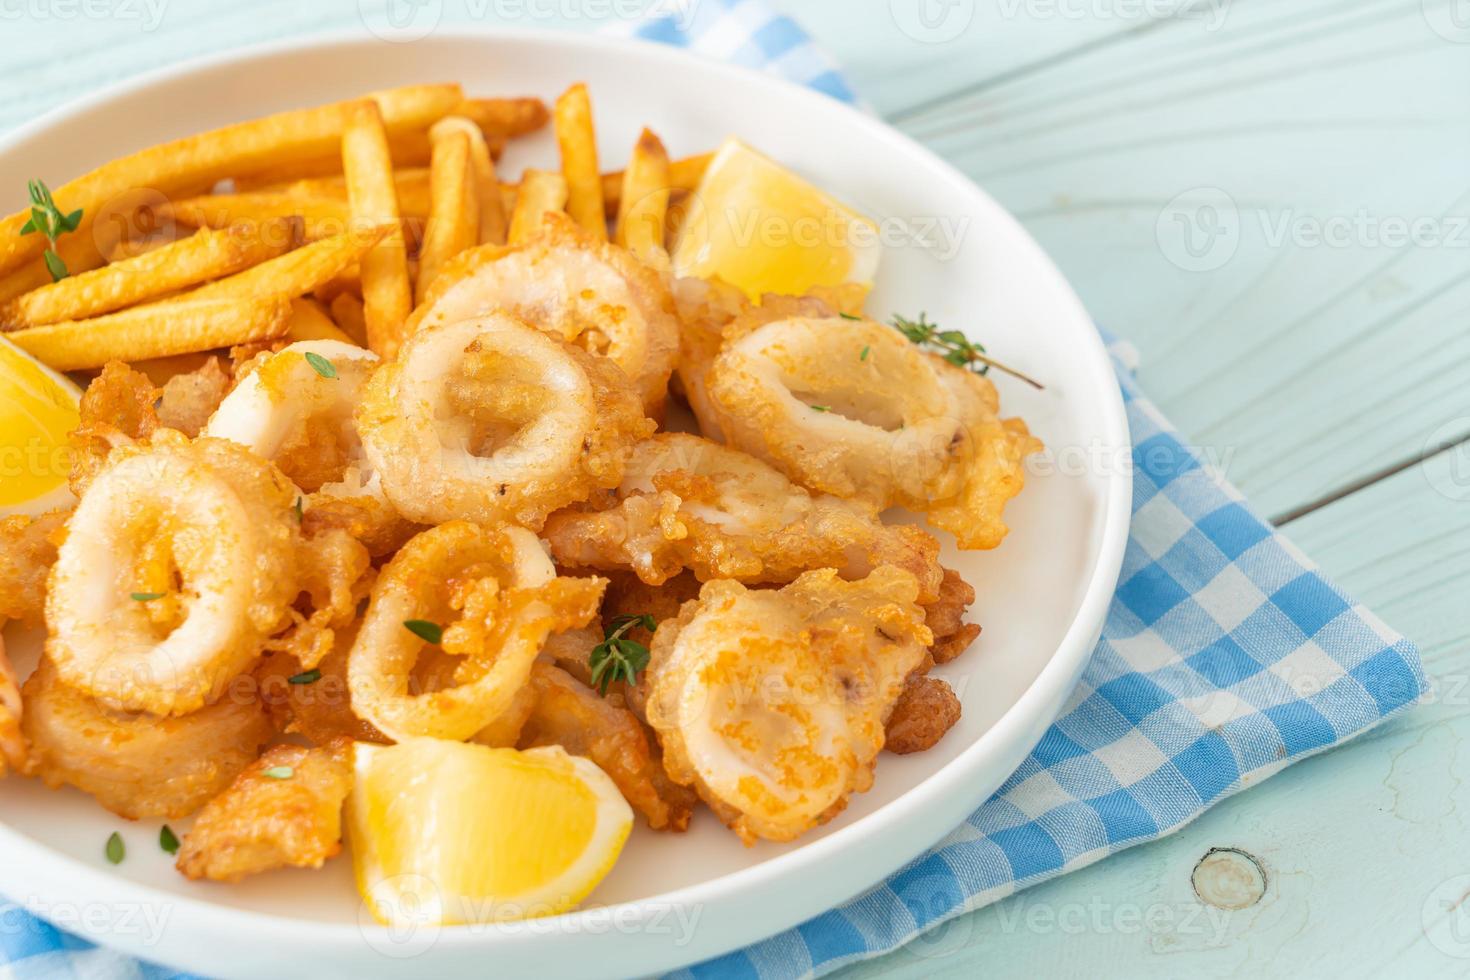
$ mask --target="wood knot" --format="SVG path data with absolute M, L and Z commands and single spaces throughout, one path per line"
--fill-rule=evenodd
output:
M 1267 883 L 1266 872 L 1258 860 L 1247 852 L 1234 848 L 1211 848 L 1194 867 L 1191 878 L 1193 889 L 1203 903 L 1222 909 L 1233 910 L 1244 909 L 1258 902 L 1265 894 Z

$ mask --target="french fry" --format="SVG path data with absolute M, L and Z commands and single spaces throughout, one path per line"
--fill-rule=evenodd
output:
M 523 243 L 537 237 L 542 229 L 545 214 L 549 211 L 562 211 L 567 201 L 568 191 L 566 181 L 560 174 L 532 169 L 528 169 L 523 176 L 512 214 L 508 236 L 509 243 L 513 245 Z
M 384 358 L 393 357 L 402 338 L 403 326 L 413 307 L 404 234 L 398 223 L 400 218 L 382 116 L 374 103 L 365 101 L 354 104 L 342 140 L 345 182 L 354 219 L 366 223 L 391 223 L 395 227 L 361 259 L 364 306 L 369 348 Z
M 211 358 L 219 355 L 209 350 L 133 361 L 129 363 L 129 367 L 146 375 L 154 386 L 160 388 L 175 376 L 196 371 L 200 368 Z
M 341 293 L 349 293 L 361 301 L 361 272 L 360 265 L 354 264 L 313 291 L 313 295 L 318 301 L 328 305 Z
M 397 168 L 394 172 L 394 186 L 402 215 L 426 217 L 430 213 L 431 201 L 430 170 L 426 167 Z M 322 198 L 346 201 L 347 195 L 345 180 L 340 174 L 336 176 L 301 179 L 264 187 L 253 193 L 270 193 L 310 199 Z
M 262 222 L 281 217 L 299 216 L 303 220 L 306 239 L 311 242 L 342 234 L 352 227 L 352 214 L 344 187 L 339 196 L 310 196 L 289 192 L 206 195 L 169 203 L 164 209 L 166 215 L 181 224 L 194 227 L 223 228 L 243 222 Z M 422 222 L 427 216 L 429 203 L 426 185 L 411 203 L 421 207 L 421 211 L 402 209 L 403 218 Z
M 344 292 L 333 298 L 330 305 L 330 311 L 332 318 L 340 329 L 350 337 L 353 343 L 366 348 L 366 328 L 362 301 L 352 294 Z
M 416 297 L 420 303 L 430 284 L 444 263 L 457 254 L 475 245 L 478 240 L 480 212 L 477 187 L 470 156 L 471 140 L 464 132 L 442 130 L 433 136 L 434 146 L 431 168 L 431 209 L 419 255 L 419 268 L 416 283 Z
M 290 219 L 279 217 L 261 225 L 244 224 L 221 230 L 208 229 L 158 249 L 47 285 L 0 308 L 0 327 L 10 329 L 93 317 L 155 299 L 176 291 L 231 274 L 283 254 L 299 244 L 299 225 Z
M 616 227 L 616 243 L 647 263 L 660 267 L 667 264 L 668 256 L 664 249 L 664 230 L 669 200 L 669 159 L 663 144 L 651 130 L 644 128 L 637 141 L 624 179 Z
M 242 193 L 278 188 L 296 181 L 341 178 L 343 171 L 342 157 L 339 149 L 330 155 L 310 160 L 279 165 L 234 178 L 235 190 Z M 388 133 L 389 151 L 395 169 L 426 169 L 430 161 L 431 150 L 426 131 L 415 130 L 410 132 Z
M 311 292 L 342 273 L 354 263 L 361 261 L 393 231 L 393 225 L 382 224 L 367 227 L 310 244 L 200 288 L 180 298 L 211 299 L 234 298 L 242 300 L 263 296 L 299 297 Z
M 567 190 L 566 211 L 578 224 L 597 239 L 606 240 L 607 232 L 601 180 L 598 166 L 594 126 L 590 101 L 585 83 L 578 83 L 570 88 L 557 99 L 555 106 L 555 128 Z
M 288 300 L 277 295 L 244 299 L 235 297 L 181 298 L 139 306 L 98 317 L 33 327 L 7 334 L 7 339 L 55 369 L 67 371 L 101 367 L 111 360 L 138 361 L 275 339 L 287 333 L 292 310 Z
M 507 226 L 506 213 L 493 159 L 481 129 L 466 117 L 452 115 L 435 123 L 430 132 L 431 140 L 451 131 L 462 132 L 469 139 L 470 158 L 479 213 L 477 243 L 502 243 L 506 242 Z
M 99 268 L 105 263 L 104 253 L 89 230 L 87 234 L 74 233 L 63 236 L 58 242 L 57 253 L 73 275 Z M 53 279 L 41 258 L 35 258 L 26 261 L 13 271 L 0 276 L 0 303 L 7 303 L 52 283 Z
M 338 327 L 316 301 L 299 297 L 291 300 L 291 315 L 285 338 L 291 341 L 316 340 L 328 339 L 349 343 L 355 343 L 352 338 Z
M 494 141 L 495 137 L 510 139 L 525 135 L 540 129 L 548 122 L 550 114 L 544 102 L 538 98 L 522 97 L 518 98 L 488 98 L 466 99 L 460 102 L 449 115 L 467 117 L 480 128 L 488 141 Z
M 698 185 L 714 154 L 707 153 L 671 161 L 669 165 L 669 187 L 673 193 L 693 191 Z M 625 176 L 623 171 L 604 174 L 602 178 L 603 192 L 608 218 L 616 216 L 621 205 L 622 188 Z
M 141 187 L 167 195 L 213 184 L 219 180 L 330 155 L 341 139 L 359 101 L 286 112 L 165 143 L 116 159 L 54 190 L 55 201 L 67 211 L 83 210 L 83 226 L 72 234 L 85 236 L 92 216 L 114 199 Z M 395 132 L 424 131 L 464 99 L 458 85 L 426 85 L 396 89 L 371 96 L 386 127 Z M 0 220 L 0 273 L 12 271 L 44 250 L 45 236 L 19 234 L 29 217 L 29 209 Z

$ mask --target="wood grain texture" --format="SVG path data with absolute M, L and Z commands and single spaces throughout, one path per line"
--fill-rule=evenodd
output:
M 1061 266 L 1097 319 L 1140 347 L 1144 385 L 1161 406 L 1268 514 L 1290 516 L 1290 534 L 1350 591 L 1422 645 L 1443 697 L 1337 751 L 1302 763 L 1212 810 L 1183 831 L 957 920 L 896 954 L 845 971 L 847 976 L 1232 975 L 1368 974 L 1464 975 L 1470 961 L 1445 930 L 1448 922 L 1470 939 L 1470 913 L 1457 920 L 1436 889 L 1467 873 L 1464 736 L 1470 733 L 1470 623 L 1464 593 L 1470 555 L 1470 387 L 1462 382 L 1470 348 L 1470 233 L 1460 224 L 1470 213 L 1470 24 L 1453 20 L 1455 0 L 1165 0 L 866 0 L 776 0 L 838 56 L 860 94 L 882 115 L 962 168 L 1020 217 Z M 318 30 L 362 30 L 357 2 L 171 0 L 137 18 L 7 20 L 0 75 L 0 131 L 138 71 L 212 51 Z M 1189 873 L 1211 847 L 1238 847 L 1258 857 L 1267 874 L 1266 898 L 1247 910 L 1213 914 L 1194 897 Z M 541 4 L 542 15 L 493 21 L 502 6 L 444 0 L 443 22 L 597 29 L 578 4 Z M 1418 221 L 1419 243 L 1392 237 Z

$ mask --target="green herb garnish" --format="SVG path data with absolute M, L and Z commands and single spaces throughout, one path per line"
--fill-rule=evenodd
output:
M 105 848 L 105 855 L 108 861 L 115 865 L 121 863 L 125 856 L 125 845 L 119 833 L 113 832 L 107 840 Z
M 131 599 L 135 601 L 143 602 L 155 600 L 164 597 L 165 593 L 141 592 L 131 593 Z
M 813 404 L 809 406 L 812 410 L 819 412 L 830 412 L 831 410 L 829 406 Z
M 636 683 L 637 674 L 647 666 L 650 652 L 647 647 L 626 637 L 626 633 L 636 625 L 652 632 L 656 627 L 656 622 L 650 614 L 638 615 L 624 615 L 614 618 L 605 634 L 605 639 L 591 650 L 588 663 L 591 673 L 591 683 L 605 697 L 611 682 L 621 679 L 630 684 Z
M 288 683 L 294 685 L 302 685 L 314 683 L 320 679 L 322 674 L 320 669 L 314 669 L 296 674 L 288 678 Z
M 861 317 L 844 312 L 840 312 L 839 316 L 844 319 L 849 320 L 858 321 L 862 319 Z
M 870 346 L 865 346 L 862 350 L 860 354 L 860 361 L 865 361 L 868 359 L 870 352 Z
M 403 621 L 403 626 L 417 636 L 429 643 L 438 645 L 442 640 L 443 627 L 430 621 L 416 619 Z
M 267 778 L 279 780 L 283 780 L 292 778 L 294 774 L 294 769 L 290 766 L 274 766 L 266 769 L 262 771 L 261 775 Z
M 316 352 L 306 352 L 304 356 L 309 365 L 314 369 L 317 374 L 326 379 L 333 379 L 337 378 L 337 372 L 332 362 Z
M 31 202 L 30 217 L 20 231 L 21 236 L 38 232 L 44 234 L 50 245 L 43 256 L 47 268 L 54 282 L 68 277 L 68 269 L 56 251 L 57 241 L 61 235 L 76 230 L 84 212 L 79 209 L 67 215 L 62 214 L 56 204 L 49 189 L 43 181 L 33 180 L 27 182 Z
M 304 498 L 298 495 L 294 505 L 295 517 L 298 523 L 302 523 L 304 516 Z
M 176 854 L 180 846 L 180 841 L 171 827 L 166 824 L 160 829 L 159 843 L 162 850 L 170 854 Z
M 939 354 L 948 362 L 984 375 L 993 367 L 1013 376 L 1039 390 L 1043 390 L 1043 385 L 1021 372 L 989 357 L 983 345 L 971 341 L 958 331 L 940 331 L 937 325 L 927 321 L 926 314 L 921 312 L 917 320 L 911 320 L 895 314 L 891 325 L 915 344 Z

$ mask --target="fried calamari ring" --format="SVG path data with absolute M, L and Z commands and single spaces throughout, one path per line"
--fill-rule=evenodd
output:
M 45 600 L 47 578 L 57 555 L 57 542 L 64 534 L 64 527 L 71 514 L 70 508 L 51 511 L 37 516 L 13 515 L 0 520 L 0 627 L 8 620 L 17 620 L 32 626 L 41 624 Z
M 567 510 L 551 516 L 544 531 L 554 557 L 562 566 L 607 570 L 632 569 L 645 583 L 659 585 L 688 568 L 702 581 L 724 578 L 751 584 L 790 581 L 806 570 L 836 567 L 845 579 L 860 579 L 880 564 L 897 565 L 916 575 L 924 602 L 937 597 L 942 576 L 938 541 L 918 527 L 882 525 L 873 507 L 827 494 L 813 494 L 756 458 L 690 434 L 663 433 L 637 444 L 630 455 L 615 507 L 598 511 Z
M 297 595 L 295 491 L 277 469 L 232 442 L 205 438 L 192 443 L 170 430 L 160 430 L 150 444 L 115 449 L 76 507 L 50 576 L 45 612 L 50 632 L 45 648 L 64 682 L 121 709 L 164 715 L 185 715 L 210 702 L 231 679 L 249 669 L 261 654 L 263 641 L 289 622 L 289 605 Z
M 931 638 L 917 602 L 918 588 L 911 574 L 885 565 L 859 582 L 845 582 L 831 569 L 809 572 L 781 590 L 750 590 L 729 580 L 706 583 L 698 600 L 685 605 L 677 619 L 661 623 L 653 636 L 645 711 L 663 746 L 666 771 L 675 782 L 692 787 L 748 845 L 758 838 L 788 841 L 840 812 L 850 794 L 870 788 L 875 758 L 884 745 L 884 724 L 910 673 L 923 662 Z
M 954 533 L 962 549 L 995 548 L 1008 531 L 1001 517 L 1005 503 L 1021 491 L 1024 481 L 1023 458 L 1041 448 L 1020 419 L 999 419 L 996 389 L 987 379 L 919 349 L 895 331 L 872 321 L 791 318 L 766 324 L 727 343 L 708 374 L 710 401 L 728 443 L 767 460 L 804 486 L 882 507 L 899 505 L 925 514 L 932 524 Z
M 357 417 L 364 447 L 389 499 L 404 516 L 427 524 L 462 518 L 488 523 L 511 521 L 538 530 L 551 511 L 586 499 L 594 490 L 618 486 L 629 446 L 651 433 L 655 423 L 644 417 L 637 397 L 616 364 L 557 340 L 505 314 L 492 315 L 421 329 L 404 344 L 395 362 L 380 366 L 370 379 Z
M 300 489 L 306 514 L 322 507 L 350 518 L 324 521 L 314 514 L 311 524 L 341 527 L 365 542 L 374 555 L 391 553 L 412 533 L 412 525 L 401 518 L 383 493 L 380 479 L 366 460 L 353 417 L 367 380 L 379 359 L 373 352 L 335 340 L 314 340 L 292 343 L 276 353 L 263 353 L 214 412 L 204 430 L 204 435 L 238 442 L 274 464 Z
M 606 581 L 559 577 L 534 534 L 517 527 L 495 530 L 455 520 L 419 534 L 403 548 L 380 574 L 364 621 L 348 658 L 348 684 L 353 712 L 396 742 L 417 735 L 459 740 L 471 738 L 509 710 L 530 676 L 531 666 L 550 634 L 585 625 L 596 615 Z M 443 625 L 442 638 L 436 650 L 404 625 L 417 620 Z M 415 677 L 415 668 L 423 655 L 432 656 L 431 678 Z M 416 679 L 430 689 L 420 694 L 411 690 Z
M 247 876 L 285 867 L 317 868 L 341 851 L 341 810 L 352 785 L 351 742 L 343 738 L 327 746 L 312 748 L 286 744 L 274 746 L 235 778 L 230 786 L 204 806 L 180 848 L 175 867 L 187 878 L 235 882 Z M 290 770 L 289 779 L 274 778 L 266 773 L 284 767 Z
M 426 298 L 426 312 L 417 318 L 420 330 L 501 310 L 594 354 L 606 356 L 619 366 L 631 380 L 648 415 L 660 416 L 678 354 L 679 332 L 672 298 L 661 276 L 620 247 L 592 239 L 566 215 L 548 215 L 545 233 L 524 245 L 507 248 L 481 246 L 445 268 Z
M 234 686 L 217 702 L 180 718 L 115 711 L 62 682 L 50 661 L 44 658 L 22 689 L 26 709 L 22 727 L 32 749 L 29 770 L 52 788 L 68 783 L 95 797 L 107 809 L 129 819 L 160 817 L 174 819 L 189 815 L 225 788 L 275 734 L 269 716 L 251 685 Z

